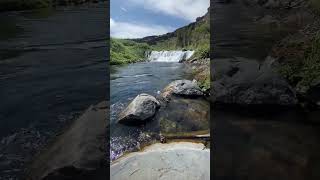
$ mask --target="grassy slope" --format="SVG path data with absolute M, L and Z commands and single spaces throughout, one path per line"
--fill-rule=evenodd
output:
M 110 63 L 114 65 L 115 64 L 123 64 L 136 62 L 141 61 L 144 59 L 145 55 L 145 51 L 147 51 L 151 49 L 151 48 L 148 44 L 144 43 L 138 43 L 131 40 L 118 39 L 112 38 L 111 41 L 111 52 L 110 50 L 111 59 Z

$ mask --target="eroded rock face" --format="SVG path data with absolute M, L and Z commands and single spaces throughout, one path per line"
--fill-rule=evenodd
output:
M 217 59 L 213 61 L 212 66 L 213 71 L 212 76 L 213 81 L 212 88 L 212 98 L 213 102 L 221 104 L 251 105 L 276 105 L 287 106 L 296 105 L 297 103 L 296 93 L 290 85 L 274 71 L 270 67 L 270 63 L 268 62 L 261 64 L 256 61 L 243 58 L 230 58 L 228 59 Z
M 146 94 L 142 94 L 138 95 L 128 106 L 125 110 L 121 112 L 118 119 L 118 123 L 128 124 L 129 125 L 136 124 L 140 124 L 145 122 L 154 116 L 157 110 L 160 106 L 160 104 L 158 100 L 154 97 L 150 95 Z
M 166 99 L 170 98 L 171 95 L 185 96 L 189 97 L 193 97 L 202 96 L 203 94 L 200 87 L 199 87 L 195 81 L 185 80 L 177 80 L 172 82 L 168 85 L 168 86 L 164 88 L 163 92 L 161 94 L 162 97 Z

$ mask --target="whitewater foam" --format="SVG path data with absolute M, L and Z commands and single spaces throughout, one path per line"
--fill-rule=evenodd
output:
M 194 51 L 152 51 L 147 55 L 147 59 L 150 61 L 159 62 L 181 62 L 185 60 L 188 60 L 194 53 Z

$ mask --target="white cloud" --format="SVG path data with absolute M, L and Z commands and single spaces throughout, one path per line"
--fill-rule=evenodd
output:
M 125 12 L 127 12 L 127 9 L 123 7 L 121 7 L 121 10 Z
M 171 27 L 156 25 L 152 25 L 142 24 L 127 22 L 118 22 L 111 18 L 110 19 L 110 31 L 111 37 L 120 38 L 129 38 L 127 39 L 134 38 L 140 38 L 153 35 L 161 35 L 172 31 L 175 30 Z
M 197 17 L 203 16 L 207 11 L 207 10 L 210 5 L 210 0 L 130 0 L 131 2 L 142 6 L 146 9 L 160 13 L 162 13 L 173 16 L 182 18 L 189 21 L 195 21 Z

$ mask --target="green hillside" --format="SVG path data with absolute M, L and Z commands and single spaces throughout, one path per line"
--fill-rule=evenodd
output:
M 191 50 L 195 50 L 194 58 L 205 58 L 209 57 L 210 51 L 210 24 L 209 13 L 208 13 L 202 17 L 197 18 L 197 21 L 178 29 L 173 32 L 158 36 L 153 36 L 137 39 L 128 40 L 111 38 L 111 64 L 119 64 L 130 63 L 140 61 L 144 59 L 145 51 L 156 50 L 160 51 L 163 50 L 180 50 L 184 49 Z
M 209 44 L 210 42 L 210 25 L 208 15 L 206 15 L 196 22 L 184 27 L 177 29 L 174 33 L 173 31 L 173 36 L 167 39 L 164 39 L 158 38 L 159 40 L 152 46 L 156 49 L 169 49 L 167 50 L 174 49 L 197 49 Z
M 141 61 L 143 60 L 145 56 L 145 52 L 150 50 L 151 48 L 148 44 L 144 43 L 138 43 L 131 40 L 119 39 L 111 38 L 110 49 L 110 53 L 111 59 L 110 64 L 114 65 L 115 64 L 123 64 Z

